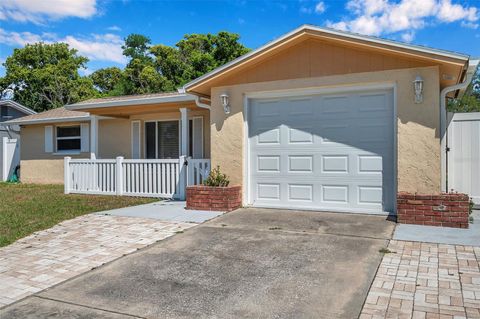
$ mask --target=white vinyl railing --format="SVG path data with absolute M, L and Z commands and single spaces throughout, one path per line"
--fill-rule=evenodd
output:
M 208 176 L 210 172 L 210 159 L 188 159 L 188 178 L 187 185 L 198 185 L 203 183 L 203 182 Z
M 174 198 L 183 199 L 185 195 L 185 189 L 186 185 L 200 184 L 208 175 L 210 171 L 210 159 L 192 159 L 184 157 L 177 159 L 125 159 L 121 156 L 114 159 L 72 159 L 66 156 L 64 165 L 65 173 L 65 193 L 120 195 L 148 197 Z

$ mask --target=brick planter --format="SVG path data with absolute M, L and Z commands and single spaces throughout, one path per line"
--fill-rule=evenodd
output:
M 469 220 L 469 204 L 470 200 L 467 194 L 451 193 L 447 193 L 436 195 L 425 195 L 405 193 L 399 193 L 397 196 L 397 223 L 450 227 L 461 228 L 468 228 Z
M 217 211 L 231 211 L 241 207 L 242 200 L 242 196 L 241 192 L 242 188 L 241 186 L 213 187 L 198 185 L 193 186 L 188 186 L 186 190 L 186 209 L 206 210 Z

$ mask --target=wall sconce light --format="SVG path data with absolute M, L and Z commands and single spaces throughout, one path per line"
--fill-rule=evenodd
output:
M 419 75 L 418 74 L 416 78 L 413 82 L 414 85 L 415 101 L 416 104 L 424 102 L 423 101 L 423 86 L 424 82 L 421 76 Z
M 220 95 L 220 97 L 221 103 L 224 109 L 224 111 L 226 115 L 230 114 L 231 110 L 231 108 L 229 102 L 229 98 L 228 94 L 224 94 L 226 93 Z

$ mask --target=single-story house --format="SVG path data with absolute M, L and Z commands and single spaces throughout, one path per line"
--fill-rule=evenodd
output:
M 218 165 L 230 178 L 232 184 L 243 185 L 243 204 L 252 206 L 376 213 L 395 212 L 398 193 L 437 194 L 446 191 L 446 98 L 459 95 L 469 82 L 478 62 L 463 54 L 307 25 L 299 28 L 187 84 L 179 92 L 90 100 L 15 121 L 22 126 L 22 181 L 60 183 L 64 181 L 64 157 L 110 159 L 122 156 L 126 159 L 176 159 L 181 155 L 201 159 L 210 159 L 213 168 Z M 120 180 L 139 173 L 125 170 Z M 148 176 L 157 172 L 145 169 L 140 173 Z

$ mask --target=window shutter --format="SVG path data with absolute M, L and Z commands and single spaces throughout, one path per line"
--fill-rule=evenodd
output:
M 51 153 L 54 151 L 53 148 L 53 126 L 45 126 L 45 132 L 44 136 L 45 150 L 46 153 Z
M 203 117 L 197 117 L 193 119 L 193 158 L 203 158 Z
M 135 159 L 139 159 L 140 157 L 140 121 L 132 121 L 131 129 L 132 131 L 131 135 L 132 139 L 132 158 Z
M 89 124 L 85 123 L 82 123 L 81 126 L 81 152 L 89 152 L 90 150 L 90 143 Z

